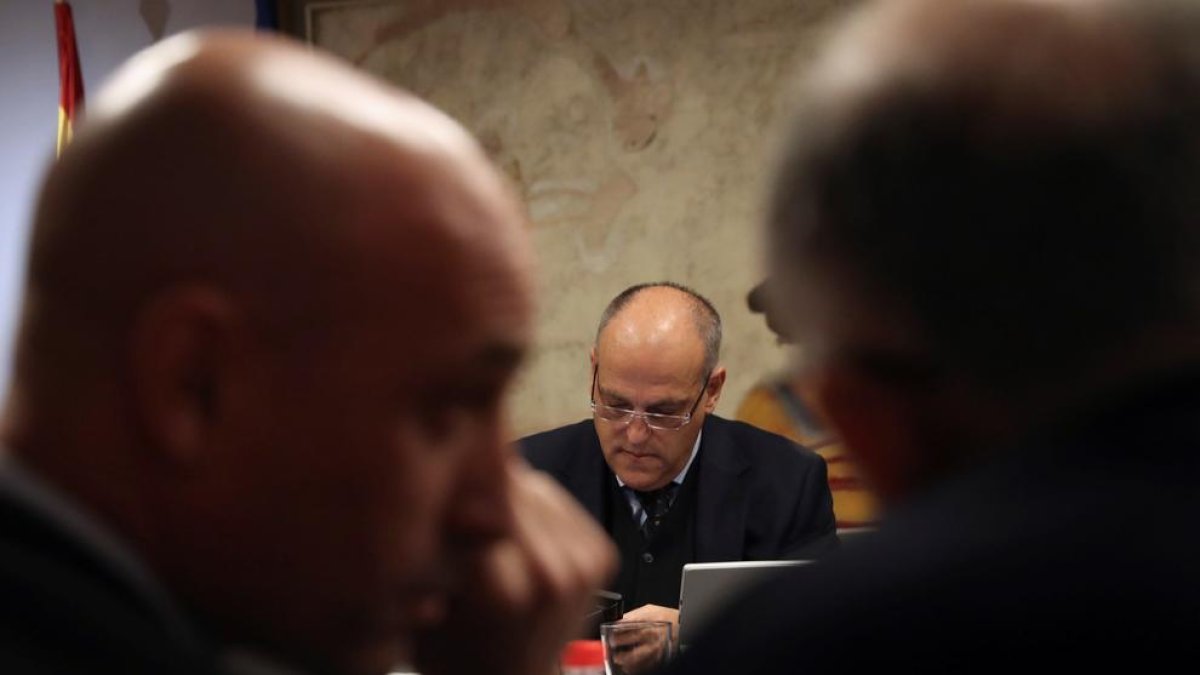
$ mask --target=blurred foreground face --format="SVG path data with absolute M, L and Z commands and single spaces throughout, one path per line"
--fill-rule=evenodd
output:
M 451 188 L 428 186 L 429 193 L 453 204 L 415 207 L 408 187 L 398 182 L 395 192 L 361 193 L 354 197 L 369 207 L 361 217 L 362 245 L 352 244 L 353 261 L 330 286 L 330 315 L 295 328 L 294 342 L 282 350 L 268 343 L 249 361 L 243 407 L 233 416 L 227 437 L 247 463 L 246 472 L 261 479 L 258 501 L 248 496 L 255 521 L 232 527 L 247 538 L 235 544 L 262 556 L 244 591 L 249 602 L 237 611 L 263 615 L 262 625 L 281 627 L 280 642 L 328 651 L 315 657 L 378 671 L 406 656 L 403 639 L 424 621 L 436 620 L 449 596 L 471 591 L 459 583 L 459 572 L 498 537 L 510 534 L 504 394 L 530 338 L 532 312 L 522 253 L 522 226 L 513 209 L 439 175 Z M 417 219 L 430 233 L 424 236 L 398 224 Z
M 29 336 L 50 335 L 63 353 L 84 352 L 96 374 L 94 383 L 72 373 L 58 382 L 53 348 L 30 336 L 21 375 L 38 411 L 66 410 L 93 425 L 79 447 L 111 453 L 128 467 L 127 484 L 144 499 L 116 516 L 157 575 L 223 644 L 244 646 L 324 671 L 382 673 L 406 657 L 413 630 L 438 619 L 447 602 L 467 590 L 460 578 L 498 538 L 513 536 L 503 397 L 531 337 L 530 251 L 517 203 L 469 136 L 447 116 L 401 92 L 285 41 L 238 34 L 181 35 L 134 58 L 95 101 L 89 122 L 48 179 L 31 265 Z M 115 498 L 84 476 L 73 485 L 102 509 Z M 83 348 L 72 343 L 81 324 L 98 336 Z
M 263 350 L 247 377 L 245 401 L 227 433 L 258 479 L 261 497 L 242 513 L 232 513 L 245 540 L 224 543 L 257 556 L 245 578 L 246 605 L 237 610 L 280 628 L 279 642 L 329 651 L 319 657 L 379 670 L 405 656 L 399 637 L 409 634 L 430 606 L 456 591 L 457 568 L 506 529 L 509 515 L 505 492 L 507 464 L 502 398 L 529 333 L 529 304 L 523 288 L 509 268 L 479 260 L 476 269 L 444 268 L 423 298 L 423 312 L 396 312 L 392 299 L 413 292 L 409 254 L 401 254 L 395 265 L 380 264 L 345 301 L 346 314 L 300 339 L 304 346 L 279 355 Z M 372 255 L 382 264 L 392 254 L 383 246 Z
M 1193 195 L 1195 136 L 1191 81 L 1174 71 L 1196 58 L 1174 42 L 1194 3 L 1162 3 L 1142 17 L 1138 2 L 1052 2 L 1041 0 L 897 0 L 870 4 L 837 32 L 809 72 L 773 197 L 771 254 L 780 308 L 813 367 L 823 406 L 885 501 L 896 501 L 937 482 L 979 452 L 1086 402 L 1122 376 L 1195 347 L 1176 332 L 1195 320 L 1195 207 Z

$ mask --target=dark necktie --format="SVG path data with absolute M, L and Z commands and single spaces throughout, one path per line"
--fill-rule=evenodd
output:
M 635 491 L 635 495 L 642 506 L 646 517 L 641 525 L 641 532 L 646 540 L 652 539 L 663 519 L 673 504 L 679 485 L 673 482 L 654 491 L 645 492 Z

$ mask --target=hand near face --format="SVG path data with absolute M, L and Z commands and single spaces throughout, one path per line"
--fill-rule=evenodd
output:
M 513 513 L 511 534 L 485 547 L 465 561 L 457 592 L 447 599 L 444 618 L 415 635 L 415 668 L 424 675 L 461 675 L 483 673 L 494 675 L 534 675 L 557 672 L 557 660 L 566 641 L 578 636 L 595 591 L 608 581 L 617 566 L 616 552 L 608 538 L 583 509 L 550 478 L 514 461 L 508 476 Z

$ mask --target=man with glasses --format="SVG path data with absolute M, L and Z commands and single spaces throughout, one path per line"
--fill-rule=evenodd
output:
M 621 567 L 614 589 L 622 594 L 628 620 L 676 620 L 681 571 L 685 563 L 789 558 L 813 555 L 835 542 L 835 527 L 824 461 L 782 437 L 712 415 L 726 378 L 725 368 L 718 365 L 721 336 L 721 319 L 710 302 L 689 288 L 670 282 L 639 284 L 620 293 L 603 312 L 591 356 L 592 373 L 590 395 L 593 418 L 522 439 L 522 446 L 531 464 L 552 474 L 602 523 L 621 551 Z

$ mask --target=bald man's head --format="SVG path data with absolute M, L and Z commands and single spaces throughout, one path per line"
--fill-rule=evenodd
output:
M 341 298 L 294 293 L 298 286 L 342 276 L 381 233 L 400 229 L 407 238 L 469 239 L 524 255 L 524 242 L 515 228 L 490 228 L 468 211 L 483 203 L 516 222 L 518 209 L 469 137 L 456 123 L 421 101 L 282 42 L 234 33 L 178 37 L 131 60 L 93 102 L 86 122 L 66 156 L 51 171 L 43 191 L 33 234 L 28 287 L 33 298 L 70 304 L 78 314 L 96 314 L 95 324 L 119 323 L 153 290 L 181 280 L 218 280 L 255 296 L 257 314 L 283 321 L 341 304 Z M 407 213 L 403 223 L 395 221 L 387 207 L 396 207 Z M 100 324 L 88 333 L 107 333 Z
M 603 313 L 591 357 L 593 369 L 592 395 L 597 433 L 606 461 L 621 481 L 637 490 L 653 490 L 668 484 L 686 466 L 707 414 L 715 409 L 727 374 L 717 363 L 721 336 L 720 318 L 712 304 L 688 287 L 668 281 L 631 286 L 613 299 Z
M 240 32 L 176 36 L 138 55 L 119 71 L 94 101 L 72 144 L 47 176 L 34 227 L 26 300 L 5 440 L 28 465 L 106 520 L 221 640 L 253 646 L 319 669 L 381 671 L 395 663 L 428 595 L 442 587 L 448 556 L 491 541 L 509 525 L 500 475 L 505 459 L 502 395 L 530 338 L 530 252 L 517 202 L 466 132 L 434 108 L 344 65 L 282 40 Z

